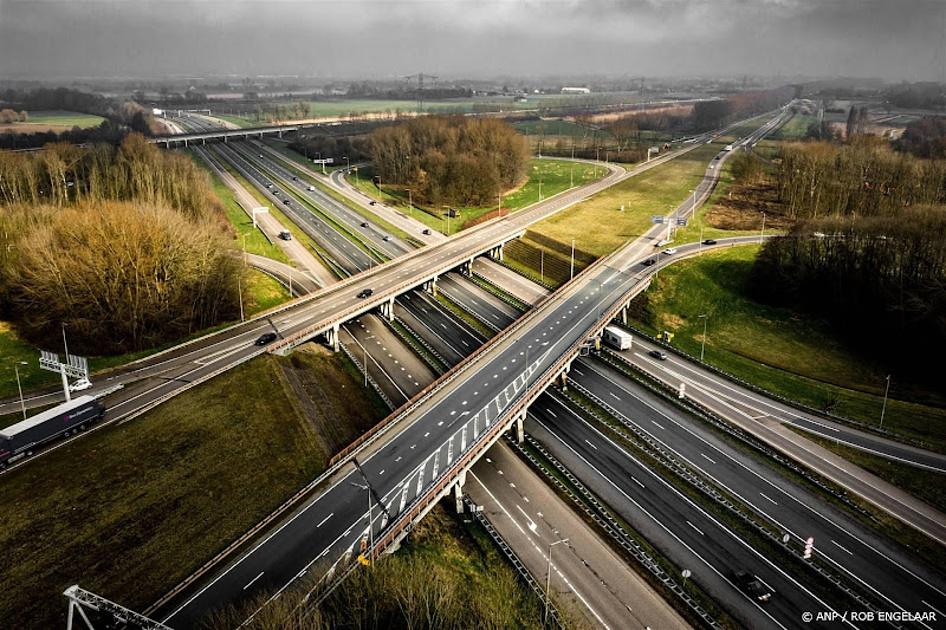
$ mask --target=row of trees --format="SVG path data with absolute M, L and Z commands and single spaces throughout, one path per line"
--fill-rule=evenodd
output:
M 185 157 L 159 151 L 138 136 L 129 136 L 119 148 L 103 145 L 87 148 L 56 144 L 42 152 L 26 154 L 0 153 L 0 317 L 11 320 L 25 337 L 40 347 L 56 336 L 62 323 L 70 328 L 70 343 L 78 351 L 95 355 L 149 348 L 237 316 L 242 269 L 206 174 Z
M 757 297 L 769 303 L 805 309 L 833 322 L 842 334 L 861 339 L 869 336 L 871 347 L 902 364 L 929 365 L 946 351 L 946 210 L 942 207 L 923 206 L 904 209 L 894 214 L 875 216 L 859 216 L 854 220 L 838 216 L 801 221 L 795 225 L 787 236 L 767 242 L 754 266 L 751 285 Z M 906 343 L 912 349 L 908 355 L 902 351 Z
M 411 190 L 415 199 L 427 204 L 481 205 L 493 202 L 499 193 L 515 186 L 525 177 L 529 159 L 529 150 L 525 139 L 506 123 L 497 120 L 459 117 L 423 117 L 392 126 L 377 128 L 371 135 L 371 154 L 375 172 L 385 184 L 402 185 Z
M 938 116 L 928 116 L 908 124 L 899 140 L 895 144 L 896 148 L 921 158 L 946 159 L 946 117 Z
M 208 218 L 217 207 L 211 188 L 203 171 L 191 160 L 185 156 L 161 151 L 138 134 L 131 134 L 117 147 L 102 144 L 84 148 L 65 143 L 48 144 L 43 151 L 32 153 L 0 152 L 0 204 L 48 204 L 60 206 L 82 201 L 131 200 L 169 206 L 195 219 Z
M 28 114 L 25 110 L 18 112 L 9 108 L 0 109 L 0 124 L 8 124 L 18 122 L 28 122 Z
M 816 218 L 830 216 L 869 216 L 895 214 L 908 207 L 946 203 L 946 160 L 921 160 L 909 155 L 893 151 L 886 142 L 878 138 L 857 136 L 844 146 L 822 141 L 786 144 L 782 147 L 776 177 L 779 200 L 785 204 L 788 216 L 793 219 Z

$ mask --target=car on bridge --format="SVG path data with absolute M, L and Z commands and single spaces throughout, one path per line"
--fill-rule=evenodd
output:
M 646 267 L 649 267 L 655 265 L 658 261 L 654 258 L 651 258 L 644 260 L 641 264 Z
M 370 288 L 366 288 L 357 294 L 357 297 L 363 299 L 369 297 L 373 294 L 373 289 Z
M 276 333 L 272 332 L 269 332 L 262 335 L 255 341 L 255 345 L 259 346 L 263 346 L 275 341 L 277 337 Z
M 661 350 L 655 349 L 648 353 L 650 356 L 662 361 L 667 360 L 667 354 Z
M 669 256 L 677 253 L 677 249 L 675 248 L 667 248 L 662 251 L 662 253 Z

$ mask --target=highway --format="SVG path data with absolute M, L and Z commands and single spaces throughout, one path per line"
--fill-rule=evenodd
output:
M 837 610 L 837 605 L 827 601 L 733 532 L 729 527 L 586 421 L 570 406 L 561 402 L 544 400 L 531 407 L 535 422 L 527 422 L 526 430 L 536 438 L 593 492 L 678 567 L 689 569 L 700 586 L 743 625 L 750 628 L 804 628 L 800 613 L 815 610 Z M 775 594 L 769 602 L 761 604 L 739 590 L 733 581 L 735 571 L 747 571 L 759 577 Z
M 815 537 L 817 556 L 826 561 L 832 571 L 849 580 L 891 610 L 923 610 L 946 598 L 946 585 L 943 578 L 905 549 L 880 536 L 795 481 L 774 472 L 771 467 L 728 442 L 707 426 L 639 385 L 618 370 L 600 360 L 580 359 L 572 368 L 573 379 L 610 407 L 622 421 L 635 427 L 673 453 L 688 466 L 791 535 L 795 550 L 800 549 L 807 537 Z M 589 429 L 580 440 L 593 439 Z
M 914 466 L 946 474 L 946 455 L 914 447 L 871 433 L 866 432 L 800 409 L 761 393 L 723 376 L 693 361 L 686 359 L 663 347 L 668 353 L 668 361 L 655 361 L 648 353 L 659 346 L 652 341 L 638 336 L 639 345 L 634 351 L 622 353 L 623 357 L 643 370 L 666 382 L 678 385 L 682 382 L 701 402 L 716 410 L 780 422 L 869 453 Z
M 556 601 L 569 603 L 573 610 L 582 612 L 592 626 L 615 630 L 658 628 L 686 629 L 690 625 L 605 543 L 595 531 L 573 512 L 571 508 L 503 442 L 499 442 L 471 469 L 465 491 L 483 509 L 488 519 L 515 551 L 519 558 L 538 582 L 542 583 L 551 564 L 551 590 Z M 548 545 L 565 538 L 569 541 L 555 546 L 550 560 Z
M 642 286 L 650 269 L 636 262 L 651 244 L 638 242 L 585 271 L 580 281 L 562 288 L 540 308 L 529 312 L 500 340 L 479 353 L 477 360 L 465 362 L 452 378 L 440 379 L 441 386 L 397 420 L 397 429 L 359 455 L 362 470 L 392 516 L 401 512 L 437 480 L 439 470 L 471 447 L 474 433 L 482 437 L 498 428 L 497 421 L 531 385 L 550 375 L 554 359 L 585 338 L 588 329 L 600 318 L 601 307 L 619 300 L 635 286 Z M 360 474 L 346 465 L 330 479 L 330 484 L 287 522 L 194 593 L 183 595 L 163 608 L 170 626 L 186 627 L 221 603 L 243 601 L 257 591 L 283 590 L 321 558 L 331 563 L 345 550 L 356 546 L 368 528 L 363 491 L 351 484 L 363 481 Z M 375 512 L 373 534 L 381 534 L 380 517 Z M 461 435 L 470 435 L 468 448 L 459 447 Z

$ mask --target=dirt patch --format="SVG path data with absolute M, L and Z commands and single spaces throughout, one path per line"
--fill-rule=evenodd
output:
M 719 199 L 713 207 L 706 211 L 704 217 L 707 224 L 712 227 L 725 230 L 759 230 L 762 226 L 762 213 L 765 212 L 765 229 L 780 230 L 790 228 L 791 222 L 785 214 L 783 205 L 777 199 L 777 190 L 774 184 L 765 182 L 757 184 L 734 184 L 727 195 Z

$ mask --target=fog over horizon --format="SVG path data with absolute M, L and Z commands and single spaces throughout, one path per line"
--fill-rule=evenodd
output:
M 389 78 L 422 71 L 447 77 L 544 76 L 611 76 L 779 75 L 880 77 L 889 80 L 946 80 L 946 1 L 928 0 L 319 0 L 175 0 L 164 2 L 137 0 L 0 0 L 0 78 L 56 80 L 72 77 L 119 77 L 296 75 L 319 77 Z

